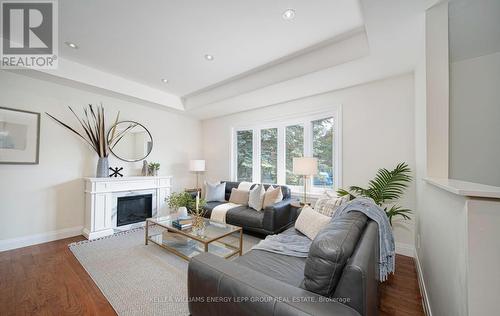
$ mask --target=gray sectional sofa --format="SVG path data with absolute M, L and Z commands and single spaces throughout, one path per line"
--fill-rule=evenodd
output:
M 350 212 L 336 219 L 321 230 L 313 241 L 307 258 L 298 258 L 254 249 L 233 261 L 226 260 L 208 253 L 196 256 L 190 261 L 188 271 L 188 285 L 189 307 L 192 316 L 207 315 L 347 315 L 378 315 L 378 264 L 379 258 L 378 225 L 359 212 Z M 292 227 L 282 233 L 289 234 L 301 234 Z
M 296 219 L 297 214 L 290 204 L 292 201 L 290 189 L 286 186 L 280 185 L 283 195 L 283 200 L 261 211 L 257 211 L 247 206 L 243 206 L 232 209 L 226 213 L 226 223 L 242 227 L 246 231 L 250 231 L 264 235 L 275 234 L 280 232 L 293 225 Z M 228 202 L 232 188 L 238 188 L 239 182 L 222 181 L 226 183 L 225 198 Z M 213 208 L 226 202 L 208 202 L 205 208 L 205 217 L 210 218 Z M 266 190 L 270 185 L 264 185 Z M 255 186 L 254 184 L 251 188 Z

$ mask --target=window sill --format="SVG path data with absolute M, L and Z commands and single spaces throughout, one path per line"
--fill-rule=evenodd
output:
M 323 196 L 325 191 L 315 191 L 311 192 L 307 192 L 307 198 L 315 200 Z M 294 198 L 297 198 L 301 199 L 302 198 L 304 194 L 303 191 L 296 191 L 292 190 L 291 192 L 291 196 Z

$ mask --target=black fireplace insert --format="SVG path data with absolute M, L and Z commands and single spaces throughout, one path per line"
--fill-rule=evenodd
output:
M 117 204 L 117 226 L 121 226 L 135 223 L 144 221 L 148 218 L 152 217 L 152 194 L 146 194 L 142 195 L 136 195 L 130 196 L 118 197 Z

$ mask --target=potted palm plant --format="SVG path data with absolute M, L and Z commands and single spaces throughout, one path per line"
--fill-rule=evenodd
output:
M 399 215 L 405 219 L 410 219 L 409 215 L 413 211 L 396 204 L 396 201 L 400 199 L 406 189 L 412 181 L 411 170 L 407 164 L 403 162 L 398 164 L 394 170 L 388 170 L 384 168 L 379 169 L 374 179 L 370 181 L 367 188 L 363 188 L 358 186 L 352 186 L 347 189 L 349 190 L 341 189 L 337 190 L 337 194 L 340 196 L 349 196 L 351 200 L 358 196 L 371 198 L 375 203 L 383 208 L 392 226 L 392 218 Z
M 103 105 L 95 107 L 90 104 L 88 106 L 83 108 L 83 116 L 79 117 L 72 107 L 67 106 L 76 118 L 83 130 L 83 133 L 76 130 L 50 114 L 45 113 L 50 117 L 85 141 L 99 157 L 96 172 L 96 177 L 109 177 L 109 165 L 108 160 L 109 152 L 108 143 L 106 139 L 105 114 Z M 110 138 L 112 141 L 120 137 L 122 132 L 118 133 L 117 134 L 113 128 Z M 114 127 L 118 121 L 120 112 L 117 113 Z

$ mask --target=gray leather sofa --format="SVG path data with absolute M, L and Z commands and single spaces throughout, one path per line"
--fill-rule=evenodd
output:
M 247 206 L 242 206 L 229 210 L 226 215 L 226 222 L 230 224 L 242 227 L 246 231 L 250 231 L 265 235 L 278 233 L 293 225 L 297 216 L 290 204 L 292 202 L 290 189 L 286 186 L 280 185 L 283 195 L 283 200 L 261 211 L 257 211 Z M 226 181 L 225 199 L 228 201 L 233 188 L 237 188 L 240 182 L 232 182 Z M 226 202 L 208 202 L 205 208 L 205 217 L 210 218 L 213 208 Z M 270 185 L 264 185 L 266 190 Z M 251 188 L 255 188 L 253 184 Z
M 378 264 L 379 252 L 377 224 L 359 212 L 350 212 L 330 223 L 320 231 L 313 241 L 307 258 L 299 258 L 258 250 L 252 250 L 233 261 L 226 260 L 208 253 L 196 256 L 190 261 L 188 269 L 188 285 L 189 307 L 191 315 L 326 315 L 378 315 Z M 289 234 L 301 234 L 292 227 L 282 233 Z

